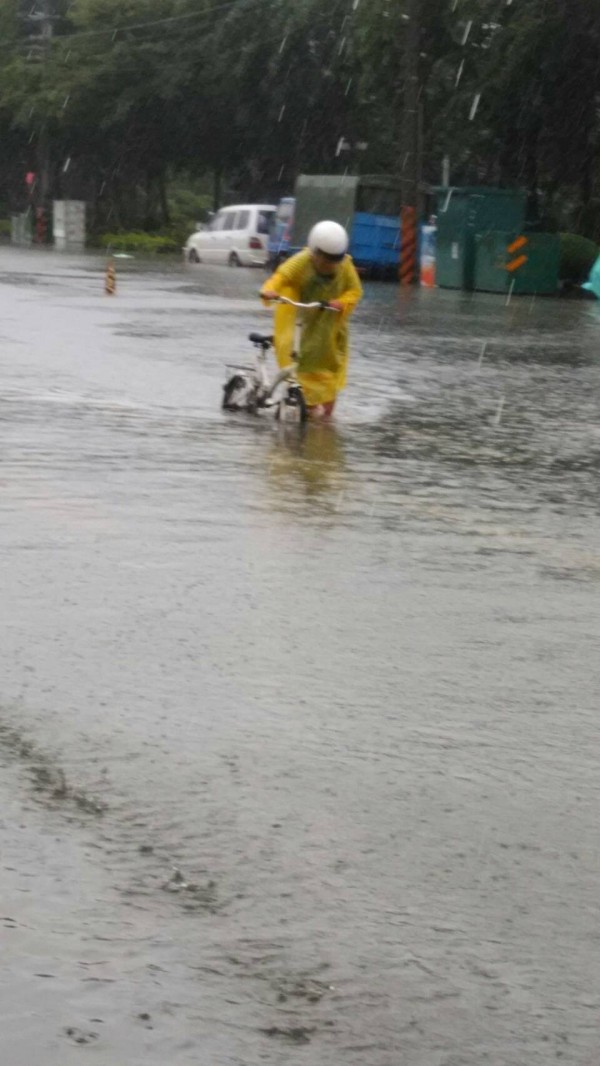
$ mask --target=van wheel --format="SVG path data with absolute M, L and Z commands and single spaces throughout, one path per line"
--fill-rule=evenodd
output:
M 238 256 L 235 252 L 232 252 L 229 257 L 228 262 L 229 267 L 241 267 L 241 262 Z
M 197 264 L 200 262 L 200 258 L 196 250 L 193 247 L 188 254 L 188 261 L 191 263 Z

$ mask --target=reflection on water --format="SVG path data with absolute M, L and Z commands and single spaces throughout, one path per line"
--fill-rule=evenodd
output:
M 343 487 L 343 479 L 346 468 L 344 444 L 341 432 L 333 420 L 328 422 L 309 422 L 304 428 L 278 426 L 271 448 L 266 457 L 269 486 L 272 490 L 270 500 L 274 509 L 292 507 L 309 514 L 311 509 L 324 513 L 335 508 L 339 494 Z

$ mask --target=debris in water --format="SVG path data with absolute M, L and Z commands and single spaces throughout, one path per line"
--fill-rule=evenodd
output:
M 476 114 L 479 104 L 481 97 L 481 93 L 477 93 L 474 98 L 471 108 L 469 116 L 469 120 L 472 121 Z
M 175 867 L 172 875 L 170 879 L 161 886 L 165 891 L 178 892 L 188 887 L 188 885 L 179 869 Z
M 35 745 L 17 731 L 5 726 L 0 722 L 0 739 L 4 745 L 12 750 L 23 760 L 27 762 L 32 786 L 36 794 L 44 794 L 52 801 L 65 801 L 73 803 L 80 810 L 99 815 L 103 814 L 106 809 L 106 803 L 89 796 L 81 790 L 74 789 L 68 782 L 62 768 L 54 764 L 43 751 L 36 749 Z
M 310 1036 L 315 1032 L 314 1028 L 301 1027 L 283 1028 L 274 1026 L 260 1030 L 267 1036 L 272 1037 L 279 1037 L 292 1044 L 306 1044 L 310 1042 Z
M 64 1029 L 65 1035 L 73 1040 L 76 1044 L 83 1045 L 91 1043 L 93 1041 L 98 1039 L 98 1033 L 90 1031 L 85 1032 L 75 1027 L 69 1027 Z

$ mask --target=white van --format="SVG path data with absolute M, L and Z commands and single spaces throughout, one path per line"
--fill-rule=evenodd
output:
M 268 258 L 269 235 L 273 227 L 276 210 L 274 205 L 255 204 L 251 205 L 235 205 L 222 209 L 217 213 L 208 226 L 191 235 L 184 248 L 185 258 L 192 263 L 202 262 L 226 264 L 234 266 L 266 265 Z

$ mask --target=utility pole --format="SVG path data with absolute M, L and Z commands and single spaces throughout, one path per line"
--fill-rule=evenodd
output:
M 36 152 L 35 214 L 35 240 L 40 243 L 44 243 L 47 234 L 49 202 L 51 187 L 50 141 L 47 121 L 43 118 L 37 141 Z M 54 22 L 58 17 L 54 11 L 55 0 L 34 0 L 33 5 L 24 18 L 30 27 L 28 38 L 30 46 L 30 58 L 40 63 L 43 82 L 47 76 L 46 72 L 54 30 Z
M 48 204 L 50 189 L 50 149 L 48 123 L 44 121 L 41 130 L 38 144 L 39 192 L 40 207 L 44 213 L 48 210 Z M 42 76 L 45 81 L 47 77 L 47 68 L 53 33 L 53 0 L 40 0 L 40 15 L 42 55 Z
M 406 15 L 405 76 L 403 98 L 400 171 L 401 199 L 401 234 L 400 281 L 402 285 L 413 285 L 417 279 L 417 229 L 418 221 L 420 156 L 419 113 L 419 63 L 421 40 L 420 0 L 407 0 Z

